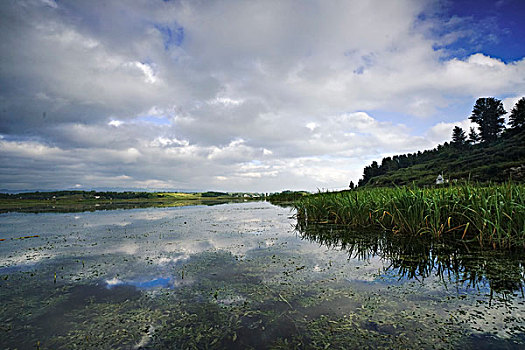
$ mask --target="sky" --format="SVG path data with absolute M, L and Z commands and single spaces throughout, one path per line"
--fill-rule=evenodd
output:
M 519 0 L 398 0 L 394 1 L 254 0 L 148 0 L 124 1 L 6 0 L 0 1 L 0 190 L 114 189 L 276 192 L 283 190 L 339 190 L 360 179 L 365 166 L 386 156 L 426 150 L 451 139 L 452 128 L 457 125 L 467 130 L 471 125 L 468 119 L 477 98 L 491 96 L 502 100 L 507 111 L 525 94 L 525 1 Z

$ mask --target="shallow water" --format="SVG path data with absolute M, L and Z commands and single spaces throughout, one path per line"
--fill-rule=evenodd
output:
M 523 295 L 524 256 L 479 250 L 466 245 L 402 239 L 383 233 L 349 233 L 335 226 L 308 227 L 297 230 L 292 211 L 263 202 L 205 207 L 158 208 L 70 213 L 23 214 L 19 213 L 0 214 L 0 307 L 0 348 L 74 349 L 203 348 L 321 348 L 520 348 L 525 346 L 525 299 Z

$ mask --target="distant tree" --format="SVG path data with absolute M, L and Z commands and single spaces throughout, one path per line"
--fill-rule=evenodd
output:
M 379 166 L 377 162 L 378 161 L 373 161 L 370 166 L 371 172 L 370 170 L 372 178 L 374 176 L 380 175 L 379 174 Z
M 376 176 L 380 175 L 380 170 L 377 161 L 373 161 L 370 166 L 366 166 L 363 171 L 363 178 L 359 180 L 358 185 L 362 186 L 369 182 L 370 179 Z
M 355 187 L 355 186 L 353 182 L 354 181 L 350 181 L 349 187 L 352 191 Z
M 491 142 L 496 140 L 504 128 L 504 118 L 502 117 L 506 112 L 501 101 L 492 97 L 487 98 L 478 98 L 473 108 L 472 114 L 469 118 L 471 121 L 479 125 L 480 135 L 481 142 Z
M 380 167 L 382 175 L 390 171 L 394 171 L 398 169 L 398 163 L 395 161 L 390 157 L 386 157 L 382 159 L 382 162 Z
M 464 131 L 461 127 L 455 126 L 453 130 L 452 136 L 452 140 L 451 144 L 456 148 L 460 148 L 466 144 L 466 136 Z
M 515 105 L 512 110 L 509 118 L 509 122 L 512 131 L 520 131 L 525 130 L 525 97 L 522 97 Z
M 398 160 L 399 168 L 404 168 L 410 165 L 409 158 L 406 154 L 399 156 Z
M 470 130 L 468 138 L 468 142 L 471 144 L 474 144 L 480 141 L 480 139 L 479 135 L 473 127 L 471 127 Z

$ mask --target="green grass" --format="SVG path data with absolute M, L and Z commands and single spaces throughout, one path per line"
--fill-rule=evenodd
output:
M 333 223 L 346 225 L 352 228 L 376 227 L 407 235 L 431 235 L 438 238 L 451 237 L 477 241 L 483 246 L 490 246 L 497 248 L 525 247 L 525 185 L 508 183 L 503 185 L 475 186 L 470 184 L 440 188 L 425 189 L 413 187 L 385 188 L 376 188 L 330 193 L 321 193 L 303 198 L 295 203 L 299 225 L 307 225 L 311 223 Z

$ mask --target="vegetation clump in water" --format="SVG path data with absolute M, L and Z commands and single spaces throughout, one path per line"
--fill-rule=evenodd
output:
M 464 185 L 427 189 L 412 187 L 388 188 L 379 188 L 318 194 L 305 197 L 295 203 L 299 223 L 304 226 L 313 223 L 333 223 L 346 225 L 353 228 L 375 227 L 390 230 L 396 233 L 412 235 L 429 235 L 439 238 L 446 236 L 458 237 L 462 239 L 478 241 L 481 246 L 489 245 L 495 248 L 525 247 L 525 185 L 508 183 L 503 185 L 480 186 Z

